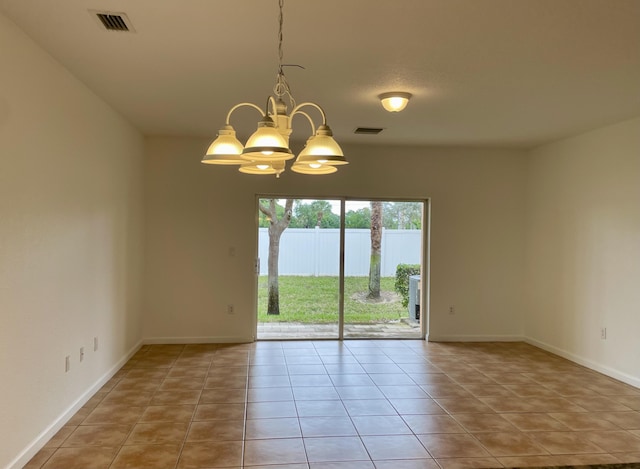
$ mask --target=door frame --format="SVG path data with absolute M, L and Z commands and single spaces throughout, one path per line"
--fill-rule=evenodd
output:
M 420 310 L 421 315 L 420 326 L 420 335 L 417 339 L 410 338 L 397 340 L 429 340 L 429 335 L 431 316 L 430 300 L 431 272 L 430 266 L 431 234 L 431 198 L 384 197 L 325 196 L 319 196 L 299 195 L 295 196 L 278 194 L 256 193 L 254 207 L 255 222 L 254 235 L 254 262 L 253 289 L 252 335 L 253 341 L 263 340 L 268 341 L 272 339 L 257 339 L 258 317 L 258 283 L 260 272 L 259 245 L 259 211 L 258 206 L 260 199 L 286 199 L 331 200 L 340 201 L 341 212 L 340 223 L 339 272 L 339 300 L 338 323 L 338 338 L 319 338 L 279 339 L 282 340 L 344 340 L 344 306 L 345 230 L 345 210 L 346 202 L 353 201 L 422 202 L 422 208 L 421 251 Z M 346 340 L 373 340 L 368 338 L 350 338 Z

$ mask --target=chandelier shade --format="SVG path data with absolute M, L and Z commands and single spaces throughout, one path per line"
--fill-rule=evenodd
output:
M 312 102 L 305 102 L 297 106 L 284 73 L 282 45 L 283 41 L 283 12 L 284 0 L 279 0 L 279 17 L 278 44 L 279 62 L 275 85 L 273 89 L 273 96 L 269 96 L 265 110 L 254 104 L 245 102 L 233 106 L 227 115 L 225 126 L 219 131 L 216 139 L 211 143 L 201 163 L 217 165 L 238 165 L 240 172 L 247 174 L 275 174 L 277 178 L 285 169 L 285 162 L 295 157 L 289 146 L 289 138 L 293 131 L 292 124 L 293 117 L 298 114 L 306 117 L 312 129 L 306 145 L 292 166 L 292 170 L 296 173 L 322 175 L 337 172 L 336 166 L 348 164 L 340 147 L 333 137 L 332 131 L 327 124 L 326 114 L 320 106 Z M 235 131 L 230 124 L 230 119 L 233 112 L 240 107 L 251 107 L 257 110 L 262 116 L 257 128 L 244 145 L 237 139 Z M 321 117 L 321 123 L 317 127 L 310 115 L 302 109 L 308 107 L 315 108 Z
M 248 160 L 286 161 L 294 158 L 292 151 L 288 148 L 288 143 L 284 136 L 278 131 L 274 122 L 269 116 L 265 116 L 258 124 L 258 129 L 250 136 L 242 153 L 242 158 Z
M 322 175 L 331 174 L 337 172 L 337 168 L 335 166 L 326 164 L 322 164 L 314 161 L 310 162 L 301 162 L 297 160 L 291 167 L 291 170 L 297 173 L 303 174 L 314 175 Z
M 348 164 L 341 148 L 333 138 L 331 130 L 328 126 L 321 126 L 318 130 L 315 136 L 311 136 L 307 141 L 305 146 L 299 155 L 297 161 L 304 162 L 310 162 L 314 161 L 322 164 L 339 165 Z
M 246 161 L 240 165 L 239 171 L 245 174 L 264 175 L 274 175 L 278 176 L 284 171 L 285 167 L 285 161 L 263 162 L 250 161 Z
M 236 136 L 235 130 L 229 124 L 219 131 L 218 136 L 211 144 L 208 148 L 202 162 L 206 164 L 233 165 L 240 164 L 246 161 L 241 156 L 243 150 L 243 146 Z
M 314 163 L 325 165 L 336 166 L 344 165 L 349 163 L 341 156 L 333 155 L 329 156 L 329 155 L 320 156 L 304 154 L 302 151 L 298 157 L 297 156 L 296 162 L 309 164 Z

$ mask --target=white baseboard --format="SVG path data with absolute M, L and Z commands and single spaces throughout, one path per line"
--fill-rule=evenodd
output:
M 244 337 L 230 337 L 227 336 L 223 337 L 148 337 L 143 340 L 143 344 L 188 344 L 211 343 L 249 343 L 254 341 L 252 337 L 242 336 Z
M 524 341 L 529 344 L 537 347 L 569 360 L 583 366 L 630 385 L 640 388 L 640 378 L 635 377 L 605 365 L 593 361 L 574 354 L 536 339 L 525 337 Z
M 6 466 L 6 469 L 19 469 L 26 465 L 28 461 L 40 451 L 46 444 L 73 416 L 102 386 L 110 380 L 131 357 L 139 350 L 143 343 L 141 340 L 122 358 L 101 377 L 88 389 L 52 423 L 35 438 L 23 451 Z
M 429 342 L 524 342 L 524 336 L 512 335 L 437 335 L 431 334 L 427 337 Z

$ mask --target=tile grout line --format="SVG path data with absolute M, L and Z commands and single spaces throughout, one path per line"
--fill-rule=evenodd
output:
M 291 389 L 292 396 L 296 413 L 296 417 L 300 431 L 301 438 L 304 451 L 305 455 L 306 463 L 307 468 L 309 468 L 311 463 L 309 459 L 309 455 L 305 441 L 304 435 L 300 421 L 300 416 L 297 403 L 297 400 L 295 396 L 293 383 L 291 381 L 291 377 L 287 360 L 287 356 L 283 349 L 283 351 L 285 366 L 287 371 L 287 375 Z M 314 344 L 314 351 L 316 349 Z
M 244 463 L 246 443 L 247 418 L 248 408 L 248 402 L 249 384 L 251 365 L 251 355 L 249 351 L 247 353 L 246 364 L 247 368 L 245 384 L 244 408 L 243 417 L 243 427 L 240 458 L 240 467 L 243 468 L 245 467 Z
M 213 351 L 211 358 L 207 367 L 207 371 L 203 379 L 202 387 L 193 411 L 190 421 L 188 422 L 187 429 L 184 436 L 178 455 L 176 462 L 175 467 L 177 469 L 183 454 L 194 420 L 202 394 L 205 388 L 208 375 L 213 365 L 213 358 L 217 351 L 217 347 Z M 184 353 L 186 347 L 182 349 Z

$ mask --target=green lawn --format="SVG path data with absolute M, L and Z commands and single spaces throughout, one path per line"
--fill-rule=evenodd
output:
M 279 280 L 280 302 L 280 315 L 267 315 L 267 276 L 260 276 L 258 296 L 258 322 L 338 323 L 338 290 L 339 286 L 338 277 L 281 276 Z M 381 279 L 381 286 L 382 294 L 388 301 L 381 303 L 365 303 L 356 299 L 365 297 L 368 290 L 368 277 L 345 277 L 345 323 L 373 323 L 394 321 L 408 317 L 408 312 L 394 292 L 394 277 L 386 277 Z

